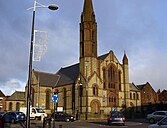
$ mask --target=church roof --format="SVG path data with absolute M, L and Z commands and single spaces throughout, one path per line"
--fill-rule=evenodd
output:
M 34 69 L 34 73 L 37 79 L 39 79 L 40 86 L 46 86 L 51 87 L 55 86 L 56 83 L 59 78 L 59 76 L 58 75 L 49 73 L 36 71 Z
M 25 92 L 17 91 L 15 91 L 11 96 L 6 99 L 6 101 L 25 101 Z
M 75 82 L 79 75 L 79 63 L 63 68 L 61 68 L 57 73 L 59 76 L 60 74 L 60 79 L 57 85 L 58 86 L 70 84 L 75 83 Z
M 107 54 L 104 54 L 98 57 L 98 59 L 104 60 L 109 54 L 110 53 L 105 53 Z

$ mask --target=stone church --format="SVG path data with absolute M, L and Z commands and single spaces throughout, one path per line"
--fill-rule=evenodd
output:
M 120 63 L 112 50 L 107 53 L 99 56 L 97 53 L 98 48 L 97 33 L 97 24 L 93 6 L 92 0 L 84 0 L 83 12 L 81 13 L 80 30 L 80 50 L 79 63 L 66 67 L 62 68 L 54 74 L 38 71 L 33 70 L 32 75 L 31 96 L 32 106 L 36 106 L 41 107 L 48 113 L 52 112 L 54 107 L 52 100 L 52 94 L 57 93 L 59 97 L 58 103 L 56 103 L 56 107 L 63 107 L 63 111 L 72 114 L 78 113 L 83 116 L 95 116 L 99 114 L 108 114 L 114 110 L 121 110 L 127 107 L 131 106 L 130 101 L 129 71 L 128 60 L 127 56 L 125 51 L 121 62 Z M 140 103 L 140 99 L 135 100 L 139 106 Z M 140 97 L 140 92 L 137 92 L 138 97 Z

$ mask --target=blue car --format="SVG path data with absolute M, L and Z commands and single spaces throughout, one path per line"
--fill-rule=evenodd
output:
M 109 117 L 108 117 L 107 121 L 108 125 L 116 124 L 120 124 L 124 126 L 125 124 L 125 119 L 124 115 L 120 112 L 116 111 L 113 111 Z
M 25 114 L 21 112 L 6 112 L 6 113 L 2 115 L 3 121 L 5 123 L 13 123 L 22 122 L 20 121 L 24 122 L 26 119 Z

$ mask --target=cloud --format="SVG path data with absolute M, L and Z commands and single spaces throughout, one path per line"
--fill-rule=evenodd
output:
M 1 83 L 1 87 L 0 85 L 2 92 L 4 92 L 5 95 L 11 95 L 14 91 L 18 90 L 16 91 L 23 91 L 24 90 L 25 92 L 25 85 L 27 84 L 19 80 L 15 79 L 9 79 L 11 80 L 4 82 L 6 83 Z

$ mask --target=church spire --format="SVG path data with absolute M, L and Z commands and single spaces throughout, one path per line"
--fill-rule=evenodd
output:
M 85 0 L 84 2 L 83 13 L 92 13 L 93 11 L 93 9 L 92 0 Z
M 95 23 L 95 17 L 93 7 L 92 0 L 85 0 L 84 3 L 84 4 L 82 15 L 81 19 L 82 18 L 81 20 L 84 21 L 94 21 Z

